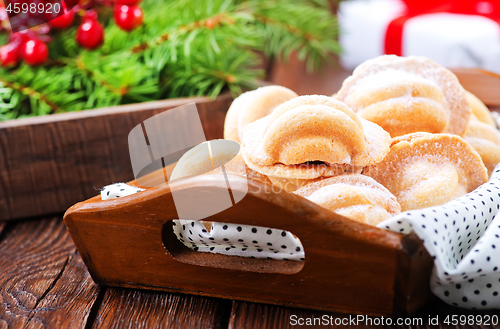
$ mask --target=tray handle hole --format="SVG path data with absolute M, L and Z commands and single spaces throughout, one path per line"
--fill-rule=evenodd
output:
M 265 273 L 295 274 L 301 271 L 305 263 L 305 253 L 299 239 L 289 231 L 269 228 L 235 224 L 227 224 L 214 222 L 169 220 L 162 226 L 162 240 L 164 248 L 173 258 L 182 263 L 217 268 Z M 241 255 L 250 252 L 254 254 L 273 254 L 281 259 L 254 258 L 210 252 L 210 247 L 222 251 L 227 249 L 228 253 Z M 228 232 L 228 238 L 224 238 L 224 231 Z M 288 260 L 287 255 L 293 260 Z M 186 243 L 192 247 L 186 247 Z

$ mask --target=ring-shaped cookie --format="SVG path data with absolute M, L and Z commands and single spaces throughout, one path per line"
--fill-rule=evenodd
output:
M 248 166 L 254 170 L 269 176 L 298 179 L 312 179 L 323 176 L 329 177 L 348 172 L 354 173 L 364 166 L 381 161 L 389 151 L 390 135 L 379 126 L 366 120 L 357 117 L 353 111 L 343 103 L 325 96 L 302 96 L 281 105 L 270 115 L 247 125 L 244 129 L 242 143 L 242 154 Z M 321 100 L 317 106 L 313 100 Z
M 273 85 L 259 88 L 255 90 L 244 93 L 235 99 L 231 105 L 226 115 L 224 126 L 224 138 L 238 142 L 241 140 L 241 131 L 245 125 L 270 114 L 277 106 L 293 98 L 297 97 L 296 93 L 285 87 Z
M 385 55 L 367 61 L 356 68 L 351 76 L 345 80 L 340 91 L 336 94 L 336 98 L 344 102 L 362 117 L 377 123 L 385 129 L 394 137 L 404 134 L 422 131 L 434 133 L 448 133 L 462 135 L 466 128 L 471 115 L 471 109 L 465 91 L 454 74 L 448 70 L 427 58 L 414 56 L 406 57 L 400 57 L 392 55 Z
M 398 137 L 393 139 L 390 152 L 382 162 L 365 168 L 363 174 L 371 177 L 384 186 L 397 197 L 403 211 L 440 205 L 472 191 L 488 180 L 487 171 L 478 153 L 462 138 L 455 135 L 447 134 L 414 133 Z
M 395 196 L 390 193 L 386 188 L 371 178 L 360 174 L 353 174 L 327 178 L 316 182 L 311 183 L 297 190 L 294 193 L 304 197 L 334 212 L 357 221 L 372 225 L 376 225 L 382 221 L 400 213 L 401 208 Z

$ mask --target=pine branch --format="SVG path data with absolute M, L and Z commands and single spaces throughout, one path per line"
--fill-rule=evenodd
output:
M 168 98 L 201 95 L 215 97 L 224 90 L 228 90 L 236 96 L 245 88 L 254 88 L 265 73 L 258 68 L 263 60 L 255 52 L 263 52 L 269 57 L 281 57 L 286 59 L 292 51 L 296 51 L 302 60 L 306 60 L 309 69 L 318 66 L 339 50 L 336 38 L 338 32 L 335 18 L 329 13 L 329 0 L 296 0 L 292 1 L 244 0 L 144 0 L 141 5 L 145 14 L 145 21 L 143 26 L 129 33 L 121 31 L 112 21 L 110 8 L 98 8 L 100 21 L 105 27 L 105 43 L 99 50 L 87 51 L 78 46 L 74 38 L 77 24 L 66 31 L 54 31 L 53 40 L 49 45 L 50 59 L 46 65 L 39 67 L 30 67 L 24 64 L 12 69 L 0 69 L 0 121 L 19 117 L 78 110 Z M 0 36 L 0 41 L 5 43 L 8 39 Z
M 60 108 L 48 98 L 48 97 L 33 89 L 22 85 L 18 83 L 4 80 L 0 78 L 0 84 L 5 88 L 9 88 L 20 93 L 29 97 L 32 97 L 46 104 L 51 108 L 53 113 L 56 113 L 60 111 Z
M 236 22 L 226 13 L 219 13 L 219 14 L 205 19 L 193 22 L 189 24 L 178 27 L 177 30 L 180 33 L 187 34 L 201 28 L 212 29 L 216 28 L 223 24 L 233 25 Z M 137 53 L 142 52 L 148 48 L 157 46 L 163 43 L 168 40 L 172 32 L 167 32 L 159 37 L 152 43 L 147 43 L 145 42 L 133 47 L 130 51 L 133 53 Z
M 287 59 L 293 51 L 297 52 L 300 60 L 305 60 L 309 71 L 316 69 L 325 61 L 329 59 L 329 54 L 338 53 L 340 48 L 336 40 L 338 33 L 338 29 L 336 19 L 329 11 L 329 7 L 327 2 L 323 3 L 322 7 L 310 6 L 308 1 L 295 0 L 294 6 L 289 6 L 287 0 L 277 0 L 272 3 L 264 0 L 253 0 L 246 4 L 255 11 L 255 15 L 265 30 L 266 39 L 265 46 L 265 51 L 268 56 L 276 55 L 282 59 Z M 319 1 L 315 5 L 320 6 Z

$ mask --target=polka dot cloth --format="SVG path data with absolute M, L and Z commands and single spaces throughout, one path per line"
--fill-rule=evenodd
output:
M 289 232 L 281 230 L 263 227 L 213 222 L 209 231 L 202 221 L 182 220 L 173 220 L 173 230 L 178 239 L 187 247 L 195 251 L 218 253 L 234 256 L 241 256 L 245 257 L 300 261 L 304 260 L 305 256 L 302 245 L 299 239 Z M 133 194 L 144 190 L 122 183 L 105 186 L 101 191 L 101 196 L 102 200 L 108 200 Z
M 402 233 L 409 233 L 413 231 L 420 237 L 429 253 L 434 259 L 434 267 L 430 283 L 431 289 L 437 296 L 447 303 L 456 306 L 471 309 L 483 309 L 500 308 L 500 176 L 500 164 L 495 169 L 489 181 L 474 191 L 464 196 L 440 206 L 406 212 L 380 223 L 378 227 Z
M 126 196 L 137 193 L 137 192 L 144 191 L 144 189 L 139 188 L 128 185 L 124 183 L 117 183 L 115 184 L 109 185 L 104 187 L 101 191 L 101 199 L 103 200 L 107 200 Z
M 304 254 L 303 247 L 300 240 L 287 231 L 256 226 L 241 225 L 213 222 L 209 232 L 201 221 L 180 220 L 174 222 L 174 232 L 180 241 L 186 246 L 196 251 L 220 253 L 226 255 L 284 260 L 292 260 L 299 261 L 304 260 Z

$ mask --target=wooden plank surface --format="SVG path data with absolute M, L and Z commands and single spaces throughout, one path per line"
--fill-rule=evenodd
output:
M 328 315 L 342 318 L 346 315 L 285 307 L 184 295 L 115 288 L 99 287 L 93 283 L 59 217 L 38 219 L 30 221 L 0 223 L 0 328 L 93 328 L 121 327 L 140 328 L 171 327 L 236 328 L 296 328 L 301 326 L 290 326 L 290 316 L 309 317 Z M 499 311 L 470 311 L 453 307 L 436 300 L 413 316 L 427 321 L 431 318 L 439 317 L 439 328 L 450 327 L 443 324 L 446 315 L 474 315 L 495 314 Z M 331 68 L 318 77 L 314 77 L 315 85 L 311 85 L 302 79 L 299 84 L 289 85 L 301 94 L 320 93 L 331 94 L 340 88 L 341 79 L 331 80 L 332 74 L 349 75 L 344 72 L 336 73 L 337 68 Z M 6 185 L 0 169 L 0 213 L 12 197 L 10 185 Z M 281 67 L 275 74 L 275 82 L 285 84 L 298 80 L 289 75 L 289 67 Z M 113 154 L 111 160 L 102 164 L 111 168 L 109 172 L 116 170 L 112 161 L 119 160 L 122 155 L 113 153 L 111 148 L 103 150 Z M 27 212 L 22 207 L 39 207 L 43 210 L 44 204 L 32 205 L 27 197 L 23 204 L 14 209 L 15 213 Z M 398 326 L 398 328 L 430 328 L 425 321 L 423 326 Z M 86 179 L 88 172 L 82 171 L 76 173 L 79 179 Z M 61 172 L 60 179 L 74 179 L 69 173 Z M 473 325 L 459 328 L 491 328 L 492 326 Z M 32 176 L 31 182 L 45 182 L 44 178 Z M 0 167 L 5 166 L 8 160 L 0 155 Z M 61 189 L 62 195 L 75 186 L 69 183 L 67 190 Z M 50 126 L 52 117 L 44 117 L 45 123 Z M 92 154 L 87 152 L 85 160 L 92 159 Z M 15 191 L 22 190 L 23 186 L 15 185 Z M 38 159 L 43 160 L 45 155 L 41 153 Z M 0 141 L 0 151 L 4 152 L 3 146 Z M 24 187 L 24 192 L 32 192 Z M 92 186 L 92 194 L 96 194 Z
M 108 288 L 92 328 L 98 329 L 103 328 L 131 329 L 152 328 L 226 328 L 230 302 L 212 298 L 146 291 L 128 289 Z
M 328 328 L 378 328 L 382 327 L 389 328 L 396 327 L 402 329 L 406 328 L 410 329 L 439 328 L 452 328 L 475 329 L 482 328 L 486 329 L 493 328 L 497 328 L 500 326 L 478 324 L 479 321 L 474 320 L 474 324 L 453 327 L 444 323 L 447 316 L 456 315 L 475 316 L 473 317 L 488 315 L 498 315 L 498 310 L 478 311 L 471 311 L 450 306 L 439 300 L 437 298 L 417 313 L 410 317 L 404 318 L 400 318 L 402 322 L 406 320 L 408 324 L 397 324 L 398 318 L 383 318 L 385 322 L 376 322 L 378 321 L 384 321 L 380 318 L 363 316 L 324 312 L 311 310 L 292 308 L 288 308 L 271 305 L 258 304 L 238 301 L 233 301 L 228 327 L 230 329 L 258 328 L 262 329 L 281 328 L 285 329 L 292 328 L 312 328 L 307 323 L 316 324 L 314 327 Z
M 85 328 L 86 319 L 95 299 L 98 288 L 91 280 L 62 221 L 61 216 L 8 224 L 0 244 L 0 328 L 20 328 L 24 327 L 35 328 Z
M 93 282 L 81 258 L 77 253 L 71 254 L 68 261 L 59 278 L 53 283 L 52 287 L 40 302 L 32 313 L 30 323 L 35 327 L 39 326 L 46 328 L 85 328 L 91 308 L 98 296 L 100 287 Z
M 328 316 L 334 313 L 322 312 L 318 312 L 309 310 L 292 308 L 287 308 L 271 305 L 258 304 L 238 301 L 233 301 L 230 319 L 229 318 L 228 328 L 232 329 L 249 328 L 258 328 L 262 329 L 279 328 L 293 328 L 294 318 L 290 318 L 293 316 L 304 319 L 308 317 L 321 317 L 325 314 Z
M 329 319 L 347 319 L 350 315 L 237 301 L 231 301 L 195 296 L 139 290 L 99 287 L 92 281 L 59 216 L 19 222 L 0 223 L 0 328 L 183 328 L 297 328 L 302 326 L 293 326 L 295 320 L 322 317 L 326 315 Z M 470 311 L 449 306 L 436 299 L 412 317 L 423 319 L 423 325 L 402 325 L 397 328 L 429 328 L 429 319 L 439 318 L 438 328 L 445 328 L 444 320 L 447 315 L 490 315 L 497 314 L 499 310 L 481 311 Z M 493 326 L 473 325 L 459 328 L 493 328 Z M 370 328 L 375 326 L 362 326 Z

